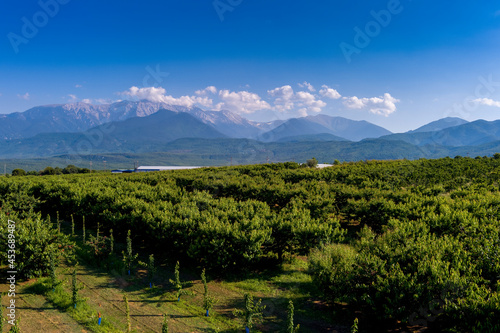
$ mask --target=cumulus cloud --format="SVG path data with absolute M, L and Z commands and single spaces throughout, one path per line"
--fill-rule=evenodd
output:
M 135 97 L 135 98 L 148 100 L 154 102 L 163 102 L 167 96 L 165 96 L 166 92 L 165 88 L 160 87 L 156 88 L 157 87 L 152 87 L 140 88 L 133 86 L 127 91 L 122 92 L 121 94 L 126 96 Z
M 306 88 L 311 92 L 315 92 L 316 90 L 313 85 L 305 81 L 301 84 L 302 83 L 297 84 L 302 88 Z
M 269 95 L 274 98 L 274 110 L 281 112 L 293 110 L 296 108 L 300 116 L 307 116 L 311 112 L 321 112 L 322 108 L 326 106 L 326 103 L 321 100 L 317 99 L 317 96 L 305 91 L 294 92 L 290 84 L 267 91 Z
M 479 98 L 481 99 L 476 99 L 472 101 L 475 102 L 479 104 L 488 106 L 499 107 L 500 109 L 500 101 L 496 101 L 492 99 L 486 98 Z
M 326 85 L 323 85 L 321 90 L 319 92 L 320 95 L 326 98 L 333 99 L 338 99 L 342 97 L 340 93 L 336 90 Z
M 214 86 L 209 86 L 204 89 L 195 91 L 195 94 L 200 96 L 204 96 L 208 94 L 209 93 L 213 94 L 217 94 L 217 88 Z
M 343 97 L 343 104 L 347 107 L 351 109 L 367 109 L 374 114 L 386 116 L 386 117 L 396 111 L 396 103 L 401 101 L 393 97 L 389 93 L 385 93 L 382 97 L 364 98 L 359 98 L 355 96 L 351 97 Z
M 308 92 L 300 91 L 296 93 L 296 97 L 298 106 L 302 108 L 298 111 L 303 114 L 307 114 L 309 112 L 317 112 L 315 113 L 321 112 L 322 108 L 326 106 L 327 104 L 321 100 L 317 100 L 315 96 Z
M 220 110 L 224 109 L 238 113 L 250 114 L 255 112 L 261 110 L 271 109 L 271 106 L 258 95 L 247 91 L 231 92 L 228 90 L 220 90 L 218 96 L 222 102 L 218 103 L 215 108 L 216 110 Z
M 191 107 L 197 104 L 206 107 L 210 107 L 213 105 L 213 101 L 206 97 L 184 96 L 177 98 L 170 95 L 166 95 L 166 90 L 161 87 L 151 87 L 139 88 L 134 86 L 130 88 L 126 91 L 120 93 L 121 95 L 147 100 L 152 102 L 163 103 L 174 105 L 178 105 L 187 107 Z
M 123 101 L 120 99 L 115 99 L 117 100 L 110 99 L 98 98 L 94 100 L 95 103 L 102 104 L 108 104 L 117 103 Z M 84 101 L 83 99 L 82 101 Z
M 24 100 L 29 100 L 30 98 L 30 96 L 28 92 L 22 95 L 18 94 L 17 97 Z
M 212 109 L 217 111 L 224 110 L 228 110 L 236 113 L 245 114 L 253 113 L 260 110 L 272 109 L 272 107 L 257 94 L 246 91 L 233 92 L 228 90 L 219 90 L 213 86 L 209 86 L 204 89 L 195 91 L 195 96 L 182 96 L 177 98 L 166 94 L 166 90 L 161 87 L 147 87 L 143 88 L 133 87 L 119 94 L 139 99 L 143 99 L 154 102 L 160 102 L 174 105 L 178 105 L 187 107 L 200 106 L 208 109 Z M 208 97 L 210 93 L 214 98 L 218 99 L 218 103 L 214 105 L 214 100 Z
M 289 85 L 284 86 L 280 87 L 267 91 L 270 96 L 275 98 L 274 105 L 275 103 L 275 109 L 280 112 L 290 110 L 294 108 L 294 104 L 293 100 L 294 94 L 293 88 Z
M 192 96 L 185 96 L 175 97 L 168 95 L 165 89 L 161 87 L 149 87 L 139 88 L 134 86 L 123 92 L 119 93 L 120 95 L 144 100 L 188 107 L 196 106 L 217 111 L 226 110 L 241 114 L 250 114 L 260 111 L 270 110 L 295 115 L 305 116 L 322 111 L 328 104 L 322 99 L 337 100 L 342 98 L 341 94 L 336 90 L 326 85 L 322 85 L 320 90 L 316 94 L 314 87 L 307 82 L 299 84 L 303 89 L 295 92 L 291 85 L 285 85 L 268 91 L 268 100 L 246 89 L 239 91 L 233 91 L 226 89 L 219 90 L 214 86 L 208 86 L 204 89 L 196 90 Z M 400 101 L 387 93 L 380 97 L 367 98 L 349 97 L 343 97 L 342 102 L 349 109 L 366 109 L 375 114 L 387 116 L 396 111 L 396 104 Z M 88 99 L 82 102 L 90 102 Z
M 79 100 L 76 95 L 70 94 L 68 95 L 70 98 L 69 102 L 71 103 L 74 103 L 80 101 L 81 103 L 90 104 L 110 104 L 118 102 L 122 101 L 120 99 L 116 100 L 99 98 L 95 99 L 91 99 L 87 98 Z

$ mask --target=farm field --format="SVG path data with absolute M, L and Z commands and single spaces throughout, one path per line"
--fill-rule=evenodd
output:
M 301 168 L 297 163 L 286 163 L 119 175 L 104 173 L 69 175 L 0 177 L 1 260 L 5 273 L 12 264 L 17 269 L 16 318 L 20 318 L 21 331 L 30 332 L 39 327 L 48 332 L 124 332 L 128 331 L 127 314 L 132 332 L 162 332 L 168 324 L 168 332 L 243 332 L 248 325 L 251 332 L 292 332 L 298 323 L 300 332 L 493 332 L 500 331 L 500 158 L 498 154 L 491 158 L 454 158 L 341 163 L 326 169 Z M 8 258 L 9 220 L 15 221 L 16 259 Z M 1 288 L 4 319 L 9 305 L 8 284 Z M 293 327 L 290 320 L 289 301 L 294 302 Z M 204 269 L 207 277 L 206 292 L 200 275 Z M 6 333 L 11 325 L 4 321 L 3 329 Z M 98 312 L 103 321 L 98 325 Z

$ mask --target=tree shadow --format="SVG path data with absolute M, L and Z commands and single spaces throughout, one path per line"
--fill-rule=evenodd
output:
M 254 297 L 254 302 L 261 300 L 261 305 L 266 307 L 263 311 L 263 320 L 261 324 L 257 324 L 256 327 L 263 332 L 278 332 L 285 331 L 287 327 L 288 304 L 291 299 L 295 307 L 294 316 L 295 325 L 300 324 L 300 331 L 309 332 L 349 332 L 348 326 L 341 324 L 336 324 L 332 316 L 327 313 L 330 309 L 323 307 L 323 304 L 316 304 L 313 299 L 307 297 L 295 297 L 291 298 L 281 297 Z M 235 299 L 233 299 L 225 306 L 229 308 L 244 310 L 245 306 L 243 297 Z
M 234 329 L 221 330 L 210 328 L 203 328 L 197 327 L 196 330 L 196 332 L 209 333 L 239 333 L 244 331 L 244 328 L 240 329 L 242 330 Z
M 160 315 L 154 314 L 148 315 L 144 314 L 141 314 L 137 315 L 130 315 L 130 317 L 163 317 L 163 315 L 159 314 Z

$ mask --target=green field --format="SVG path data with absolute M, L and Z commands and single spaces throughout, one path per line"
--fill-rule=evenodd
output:
M 295 163 L 270 164 L 149 173 L 112 175 L 108 173 L 68 175 L 0 177 L 1 259 L 5 272 L 8 268 L 8 219 L 16 221 L 17 311 L 22 331 L 31 332 L 34 328 L 50 332 L 127 332 L 127 314 L 124 294 L 128 298 L 131 332 L 161 332 L 165 314 L 170 332 L 244 332 L 245 322 L 237 316 L 237 310 L 245 312 L 245 293 L 263 301 L 262 319 L 253 321 L 251 332 L 289 332 L 287 309 L 290 299 L 294 305 L 294 325 L 300 324 L 300 332 L 351 332 L 356 319 L 360 332 L 496 332 L 500 330 L 500 190 L 500 158 L 457 158 L 430 160 L 367 161 L 341 164 L 321 170 L 300 167 Z M 72 302 L 72 273 L 76 269 L 77 309 Z M 218 299 L 206 318 L 204 302 L 208 297 Z M 208 279 L 208 293 L 205 297 L 200 275 L 205 268 Z M 3 285 L 3 305 L 8 305 L 7 285 Z M 180 265 L 178 282 L 174 273 L 177 261 Z M 131 232 L 131 245 L 127 246 L 127 230 Z M 102 317 L 102 325 L 97 325 L 98 312 Z M 151 253 L 154 257 L 154 265 L 148 264 Z M 5 332 L 11 327 L 4 322 Z

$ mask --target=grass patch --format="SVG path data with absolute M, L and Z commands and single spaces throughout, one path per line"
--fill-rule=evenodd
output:
M 34 283 L 24 289 L 25 292 L 44 296 L 48 302 L 55 306 L 58 309 L 67 313 L 80 324 L 84 326 L 93 332 L 102 333 L 117 333 L 122 332 L 116 328 L 104 318 L 101 319 L 101 325 L 98 325 L 98 312 L 92 309 L 84 300 L 80 300 L 75 307 L 71 300 L 72 299 L 71 294 L 66 291 L 62 282 L 54 288 L 52 288 L 50 278 L 40 278 Z

